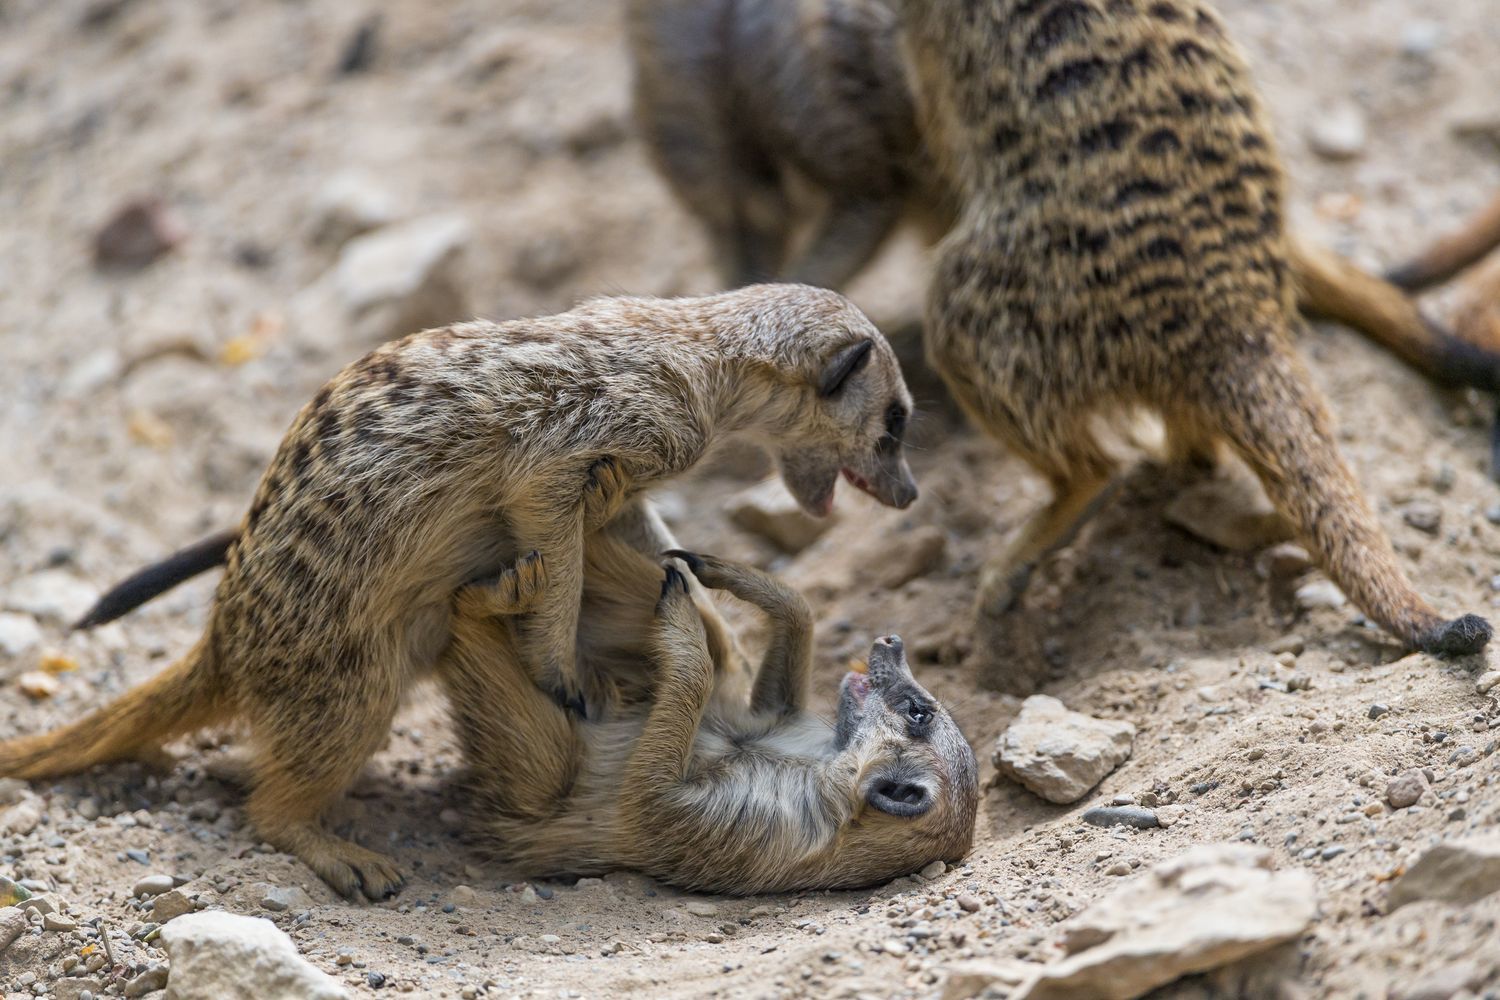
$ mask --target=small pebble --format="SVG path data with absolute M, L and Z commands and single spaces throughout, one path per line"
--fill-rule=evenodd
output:
M 690 900 L 683 906 L 687 912 L 700 917 L 713 917 L 718 915 L 720 911 L 717 905 L 710 902 L 698 900 Z
M 154 964 L 141 973 L 125 983 L 123 990 L 125 997 L 139 997 L 164 988 L 167 983 L 169 970 L 167 966 L 159 964 Z
M 1382 703 L 1375 703 L 1369 706 L 1367 714 L 1370 719 L 1377 719 L 1391 711 L 1390 707 Z
M 158 895 L 169 891 L 175 887 L 175 883 L 171 875 L 156 874 L 146 876 L 138 880 L 133 886 L 132 895 L 136 897 L 149 897 Z
M 964 911 L 970 913 L 978 912 L 982 908 L 982 903 L 979 898 L 970 893 L 960 893 L 956 898 L 955 903 Z
M 944 874 L 947 869 L 946 863 L 941 860 L 935 860 L 921 869 L 920 874 L 924 879 L 930 880 L 935 879 Z
M 138 863 L 144 865 L 149 864 L 150 857 L 149 851 L 138 849 L 129 849 L 124 852 L 125 857 Z
M 1118 825 L 1126 825 L 1142 829 L 1154 828 L 1160 825 L 1154 810 L 1136 806 L 1108 806 L 1089 809 L 1081 817 L 1083 822 L 1096 826 L 1106 827 Z

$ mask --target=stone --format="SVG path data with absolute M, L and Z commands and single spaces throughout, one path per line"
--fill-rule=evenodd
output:
M 1461 992 L 1469 990 L 1478 991 L 1493 971 L 1493 966 L 1487 967 L 1473 961 L 1462 961 L 1421 973 L 1410 985 L 1391 991 L 1392 1000 L 1448 1000 Z
M 25 913 L 19 907 L 13 906 L 0 907 L 0 953 L 4 952 L 28 927 L 28 923 Z
M 930 575 L 943 565 L 947 548 L 947 535 L 940 529 L 931 525 L 922 525 L 910 531 L 886 537 L 888 543 L 884 548 L 878 562 L 873 568 L 875 585 L 883 589 L 894 590 L 913 580 Z
M 1213 545 L 1230 551 L 1249 552 L 1290 539 L 1294 533 L 1291 526 L 1275 509 L 1258 484 L 1246 475 L 1220 476 L 1196 483 L 1179 492 L 1162 512 L 1168 522 Z
M 78 927 L 76 921 L 56 913 L 48 913 L 43 916 L 43 930 L 53 932 L 65 932 L 74 930 Z
M 61 684 L 56 677 L 44 671 L 37 670 L 24 672 L 16 678 L 16 684 L 21 693 L 34 700 L 44 700 L 52 698 L 61 691 Z
M 998 995 L 1011 995 L 1008 991 L 1024 986 L 1034 981 L 1039 965 L 1011 960 L 976 959 L 954 963 L 944 969 L 942 1000 L 969 1000 L 984 993 L 993 986 L 1007 992 Z
M 152 992 L 165 988 L 168 982 L 169 970 L 167 966 L 159 964 L 153 964 L 145 970 L 125 983 L 123 989 L 124 995 L 131 998 L 140 997 Z
M 1081 799 L 1131 754 L 1136 729 L 1131 723 L 1098 719 L 1068 710 L 1058 699 L 1043 695 L 1027 697 L 1017 717 L 997 741 L 993 760 L 1001 772 L 1051 803 L 1068 804 Z
M 43 639 L 42 632 L 36 621 L 28 615 L 5 612 L 0 612 L 0 655 L 11 658 L 19 657 L 37 647 Z
M 1344 100 L 1328 104 L 1316 111 L 1306 130 L 1306 137 L 1310 148 L 1321 157 L 1332 160 L 1348 160 L 1362 155 L 1365 149 L 1368 132 L 1365 113 L 1359 106 L 1351 101 Z
M 473 888 L 467 885 L 460 884 L 454 887 L 447 895 L 447 901 L 455 906 L 464 907 L 474 907 L 478 900 L 477 894 Z
M 1487 694 L 1492 690 L 1500 686 L 1500 670 L 1490 670 L 1480 675 L 1476 680 L 1476 691 L 1480 694 Z
M 26 613 L 51 624 L 62 626 L 71 625 L 93 606 L 99 595 L 93 587 L 64 570 L 50 569 L 28 575 L 13 582 L 7 589 L 2 602 L 5 608 Z
M 260 907 L 273 912 L 282 912 L 292 909 L 300 910 L 312 907 L 314 902 L 310 895 L 298 886 L 282 887 L 262 883 L 253 887 L 258 891 L 257 902 Z
M 1163 805 L 1155 808 L 1154 813 L 1158 826 L 1165 828 L 1173 826 L 1180 822 L 1186 812 L 1185 807 L 1178 805 Z
M 801 552 L 828 531 L 837 520 L 837 514 L 819 518 L 803 510 L 778 477 L 757 484 L 735 494 L 726 501 L 726 513 L 732 524 L 768 541 L 790 554 Z
M 144 268 L 179 245 L 186 237 L 187 231 L 177 216 L 158 196 L 145 196 L 128 201 L 117 209 L 96 234 L 94 242 L 94 263 L 102 270 L 136 271 Z
M 684 909 L 691 914 L 702 917 L 713 917 L 719 914 L 719 907 L 715 904 L 710 902 L 698 900 L 690 900 L 684 905 Z
M 1269 652 L 1275 655 L 1289 653 L 1294 656 L 1300 656 L 1305 648 L 1305 640 L 1299 634 L 1286 634 L 1275 640 L 1267 647 Z
M 311 222 L 309 236 L 314 244 L 340 248 L 356 237 L 394 222 L 399 215 L 396 198 L 365 172 L 348 171 L 333 176 L 318 189 L 310 205 Z
M 1298 587 L 1295 595 L 1298 606 L 1304 610 L 1335 609 L 1343 607 L 1348 600 L 1336 585 L 1326 579 L 1319 578 L 1307 582 Z
M 920 874 L 923 879 L 930 880 L 936 879 L 946 873 L 947 869 L 946 863 L 941 860 L 935 860 L 921 869 Z
M 970 913 L 978 912 L 982 907 L 982 901 L 976 896 L 971 893 L 964 892 L 957 895 L 955 901 L 959 908 L 965 912 Z
M 341 984 L 303 959 L 289 936 L 266 919 L 229 914 L 222 911 L 205 911 L 180 917 L 160 929 L 160 941 L 171 960 L 165 1000 L 347 1000 L 349 994 Z
M 1462 840 L 1441 842 L 1426 849 L 1392 884 L 1389 896 L 1390 911 L 1419 900 L 1434 900 L 1463 904 L 1471 903 L 1500 890 L 1500 834 L 1491 833 Z
M 1440 531 L 1442 516 L 1442 508 L 1436 502 L 1418 500 L 1407 503 L 1402 509 L 1403 520 L 1410 526 L 1429 535 L 1436 535 Z
M 1105 827 L 1124 825 L 1140 829 L 1148 829 L 1157 827 L 1161 824 L 1154 810 L 1138 806 L 1105 806 L 1088 809 L 1081 817 L 1082 821 L 1091 825 Z
M 467 318 L 470 310 L 459 272 L 472 233 L 467 222 L 456 215 L 432 215 L 385 227 L 355 238 L 345 245 L 333 270 L 333 284 L 359 338 L 366 342 L 379 342 Z
M 1391 711 L 1390 706 L 1379 702 L 1370 705 L 1367 711 L 1367 717 L 1372 720 L 1377 719 L 1387 714 Z
M 172 890 L 176 882 L 170 874 L 152 874 L 137 880 L 132 889 L 132 896 L 144 898 L 155 896 Z
M 1417 803 L 1430 786 L 1428 779 L 1421 769 L 1410 769 L 1390 780 L 1386 788 L 1386 800 L 1393 809 L 1407 808 Z
M 1243 844 L 1213 844 L 1196 846 L 1176 858 L 1153 866 L 1143 877 L 1133 878 L 1064 924 L 1061 943 L 1067 957 L 1043 967 L 1011 997 L 1039 1000 L 1086 997 L 1113 1000 L 1138 997 L 1184 976 L 1223 967 L 1299 937 L 1313 921 L 1317 910 L 1316 882 L 1305 870 L 1272 871 L 1270 850 Z
M 42 814 L 40 805 L 35 798 L 26 798 L 0 813 L 0 834 L 8 834 L 18 836 L 24 836 L 32 832 L 40 823 Z
M 158 923 L 164 924 L 178 917 L 195 911 L 196 905 L 190 895 L 179 889 L 174 889 L 155 896 L 151 909 L 151 919 Z
M 1313 566 L 1312 558 L 1305 548 L 1295 543 L 1287 542 L 1270 547 L 1257 559 L 1257 567 L 1263 576 L 1278 581 L 1290 581 L 1301 575 Z

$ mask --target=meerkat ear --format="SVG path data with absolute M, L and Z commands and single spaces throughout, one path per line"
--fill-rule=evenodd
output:
M 863 339 L 857 343 L 842 349 L 828 362 L 818 380 L 818 392 L 821 397 L 827 398 L 838 394 L 850 377 L 859 371 L 868 361 L 874 342 L 869 339 Z

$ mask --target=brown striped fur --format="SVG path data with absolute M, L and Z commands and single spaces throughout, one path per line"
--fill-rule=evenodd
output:
M 889 505 L 905 506 L 917 495 L 899 441 L 911 402 L 888 344 L 861 313 L 835 292 L 783 284 L 694 299 L 601 299 L 559 316 L 497 324 L 476 322 L 420 333 L 387 345 L 345 368 L 298 414 L 261 483 L 229 553 L 204 637 L 185 660 L 160 678 L 58 732 L 0 742 L 0 774 L 38 779 L 153 750 L 169 738 L 217 719 L 238 716 L 250 722 L 257 754 L 248 813 L 263 839 L 298 856 L 341 893 L 380 897 L 397 889 L 401 877 L 390 860 L 324 831 L 319 816 L 384 739 L 405 690 L 435 666 L 450 639 L 451 595 L 463 582 L 486 577 L 533 550 L 548 553 L 549 599 L 517 621 L 523 661 L 533 682 L 576 707 L 581 694 L 593 714 L 608 713 L 610 684 L 576 656 L 586 539 L 605 524 L 651 554 L 672 541 L 639 499 L 641 492 L 684 472 L 727 435 L 749 436 L 773 451 L 789 489 L 809 510 L 827 510 L 841 469 Z
M 1442 653 L 1474 653 L 1488 642 L 1491 627 L 1475 615 L 1446 620 L 1412 590 L 1374 513 L 1336 450 L 1328 410 L 1292 350 L 1295 286 L 1283 224 L 1284 180 L 1270 131 L 1242 57 L 1211 8 L 1195 0 L 902 0 L 900 26 L 917 82 L 924 136 L 961 201 L 957 225 L 940 245 L 927 308 L 927 354 L 969 415 L 1049 479 L 1055 496 L 982 577 L 976 650 L 1004 650 L 1010 614 L 1037 561 L 1068 538 L 1114 478 L 1115 466 L 1091 430 L 1091 419 L 1145 407 L 1162 414 L 1177 455 L 1210 455 L 1223 440 L 1256 471 L 1273 501 L 1302 534 L 1326 571 L 1368 616 L 1409 646 Z M 1010 675 L 997 663 L 997 683 L 1024 689 L 1034 678 Z

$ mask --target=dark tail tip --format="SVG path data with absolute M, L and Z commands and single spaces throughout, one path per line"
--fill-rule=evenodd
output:
M 1493 628 L 1487 620 L 1475 614 L 1467 614 L 1434 627 L 1419 637 L 1417 645 L 1424 652 L 1441 656 L 1460 656 L 1478 653 L 1487 645 L 1493 634 Z

